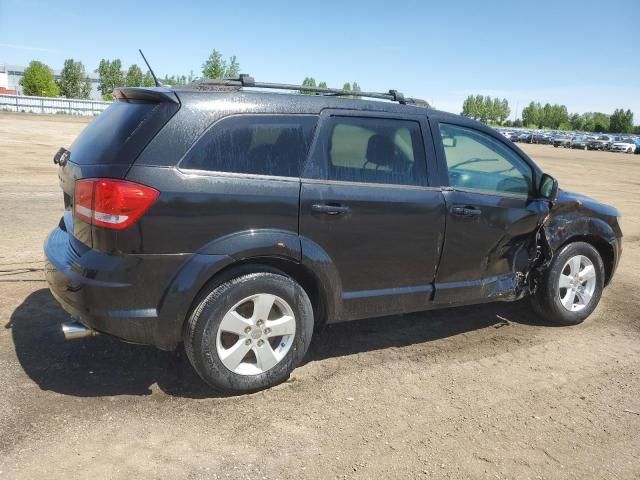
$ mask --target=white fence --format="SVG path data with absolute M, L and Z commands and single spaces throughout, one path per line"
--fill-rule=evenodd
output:
M 97 115 L 109 106 L 112 102 L 96 101 L 90 100 L 27 96 L 0 94 L 0 111 L 25 112 L 45 114 L 56 114 L 60 113 L 80 115 Z

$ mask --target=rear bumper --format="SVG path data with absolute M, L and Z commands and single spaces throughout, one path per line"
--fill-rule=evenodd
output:
M 185 264 L 189 264 L 195 255 L 186 254 L 168 255 L 110 255 L 91 249 L 76 241 L 62 228 L 58 227 L 47 238 L 44 249 L 47 260 L 45 274 L 52 294 L 65 310 L 86 326 L 131 342 L 155 345 L 163 349 L 173 349 L 181 340 L 181 326 L 187 311 L 200 285 L 197 273 L 191 275 L 191 282 L 184 281 L 176 286 L 176 281 Z

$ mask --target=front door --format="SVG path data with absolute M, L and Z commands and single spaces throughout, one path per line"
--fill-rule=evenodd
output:
M 435 300 L 436 304 L 460 304 L 513 298 L 517 296 L 535 251 L 535 233 L 548 212 L 548 201 L 534 198 L 534 168 L 519 153 L 497 137 L 468 125 L 448 119 L 444 122 L 431 121 L 439 145 L 439 153 L 444 156 L 448 173 L 448 186 L 445 190 L 447 213 L 446 237 L 441 263 L 437 272 Z
M 416 116 L 414 120 L 339 111 L 324 112 L 319 125 L 319 131 L 301 184 L 300 234 L 303 238 L 303 251 L 306 244 L 322 249 L 337 271 L 340 285 L 331 286 L 341 294 L 341 307 L 332 321 L 344 320 L 424 309 L 432 296 L 432 286 L 443 240 L 444 224 L 444 199 L 440 189 L 430 187 L 427 180 L 426 152 L 433 152 L 432 145 L 424 140 L 423 130 L 428 129 L 426 118 Z

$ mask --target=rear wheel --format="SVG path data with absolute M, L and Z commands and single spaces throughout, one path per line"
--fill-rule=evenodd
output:
M 553 259 L 548 269 L 541 280 L 538 290 L 532 298 L 532 302 L 535 309 L 544 319 L 562 325 L 574 325 L 583 322 L 595 309 L 601 297 L 604 284 L 604 266 L 600 255 L 592 245 L 584 242 L 574 242 L 563 247 Z
M 297 282 L 285 275 L 269 272 L 258 272 L 244 275 L 232 279 L 212 289 L 200 302 L 187 322 L 184 338 L 185 348 L 191 362 L 198 374 L 215 389 L 227 393 L 248 393 L 273 386 L 286 380 L 294 368 L 299 365 L 308 348 L 313 330 L 313 310 L 307 294 Z

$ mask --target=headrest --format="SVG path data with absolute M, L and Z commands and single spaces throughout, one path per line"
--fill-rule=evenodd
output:
M 369 139 L 367 147 L 366 156 L 367 162 L 374 164 L 377 166 L 392 166 L 395 159 L 395 147 L 392 141 L 387 137 L 381 134 L 375 134 Z

